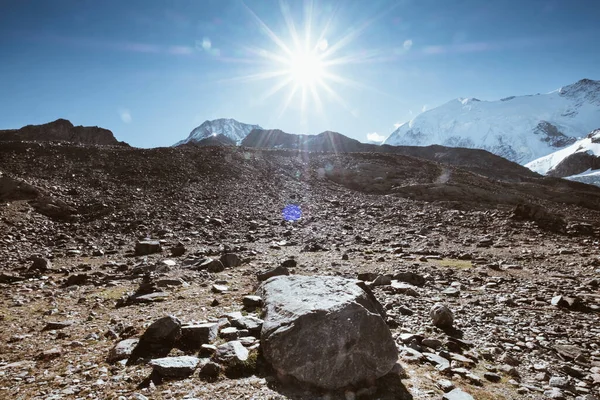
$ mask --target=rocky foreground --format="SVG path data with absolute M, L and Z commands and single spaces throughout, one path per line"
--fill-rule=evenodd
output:
M 501 171 L 490 171 L 494 178 L 469 169 L 401 155 L 309 153 L 236 148 L 138 149 L 47 143 L 4 142 L 0 148 L 0 322 L 0 398 L 196 399 L 376 399 L 594 399 L 600 397 L 600 192 L 593 188 L 552 179 L 513 176 L 503 181 Z M 353 329 L 318 329 L 319 323 L 291 339 L 278 339 L 270 323 L 274 309 L 266 285 L 283 278 L 304 279 L 308 276 L 353 280 L 375 299 L 361 301 L 369 312 L 361 332 L 385 321 L 366 342 L 352 336 Z M 323 352 L 320 374 L 302 364 L 332 341 L 303 339 L 311 334 L 347 345 L 346 351 Z M 301 206 L 302 218 L 294 222 L 282 219 L 282 209 L 291 203 Z M 366 355 L 375 337 L 387 351 L 373 358 Z M 332 364 L 341 355 L 362 357 L 363 362 Z M 299 344 L 282 352 L 292 339 Z M 318 317 L 330 323 L 329 311 Z M 386 331 L 395 348 L 387 348 Z M 292 353 L 303 346 L 307 353 Z

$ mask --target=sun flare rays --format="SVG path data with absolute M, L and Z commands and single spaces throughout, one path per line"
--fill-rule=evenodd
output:
M 262 33 L 269 41 L 263 46 L 246 45 L 242 47 L 247 59 L 235 60 L 243 63 L 256 66 L 257 71 L 230 79 L 227 81 L 269 81 L 274 83 L 263 94 L 258 97 L 262 102 L 275 95 L 283 97 L 278 107 L 280 116 L 291 108 L 299 108 L 303 115 L 310 108 L 322 114 L 324 105 L 328 100 L 349 109 L 342 97 L 335 89 L 341 85 L 359 87 L 353 80 L 338 74 L 339 70 L 348 64 L 365 62 L 373 56 L 364 52 L 352 52 L 347 49 L 373 21 L 367 21 L 337 36 L 331 27 L 335 11 L 323 17 L 322 10 L 316 10 L 313 1 L 305 1 L 302 13 L 302 21 L 298 24 L 298 13 L 294 14 L 289 2 L 282 0 L 278 3 L 285 28 L 283 32 L 277 33 L 251 9 L 246 4 L 246 9 Z M 319 13 L 320 19 L 314 17 Z M 331 42 L 330 37 L 335 37 Z

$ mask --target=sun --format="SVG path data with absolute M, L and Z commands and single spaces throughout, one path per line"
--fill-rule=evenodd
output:
M 313 85 L 321 81 L 325 75 L 325 66 L 320 57 L 314 52 L 299 51 L 293 54 L 290 58 L 289 75 L 296 85 L 307 86 Z
M 340 70 L 349 64 L 372 62 L 380 54 L 376 51 L 352 51 L 349 46 L 374 20 L 368 20 L 363 23 L 356 23 L 341 34 L 332 29 L 335 12 L 328 16 L 325 11 L 317 9 L 313 1 L 293 2 L 293 5 L 304 4 L 303 13 L 294 13 L 291 1 L 280 0 L 280 9 L 287 31 L 276 33 L 244 3 L 246 9 L 257 24 L 259 29 L 272 43 L 261 46 L 255 46 L 247 44 L 240 45 L 240 52 L 244 54 L 244 58 L 236 58 L 228 60 L 258 67 L 258 72 L 233 78 L 226 81 L 239 82 L 266 80 L 273 80 L 273 85 L 255 101 L 260 103 L 277 94 L 285 93 L 279 106 L 280 117 L 293 103 L 298 102 L 303 115 L 309 107 L 323 115 L 323 103 L 333 101 L 353 113 L 351 108 L 335 89 L 337 85 L 355 86 L 364 89 L 364 85 L 339 75 Z M 295 18 L 300 14 L 304 14 L 303 23 L 298 24 Z M 328 43 L 328 37 L 336 38 L 332 43 Z M 319 27 L 315 26 L 317 21 L 324 22 Z

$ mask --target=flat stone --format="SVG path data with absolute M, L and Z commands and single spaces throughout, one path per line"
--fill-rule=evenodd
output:
M 452 287 L 448 287 L 442 291 L 442 295 L 443 294 L 450 297 L 457 297 L 460 295 L 460 291 L 458 288 Z
M 223 293 L 228 291 L 229 289 L 227 285 L 213 284 L 211 290 L 215 293 Z
M 237 340 L 239 336 L 239 332 L 237 328 L 235 327 L 229 327 L 222 329 L 220 332 L 220 336 L 225 339 L 228 340 L 232 341 L 233 340 Z
M 68 327 L 74 324 L 74 321 L 68 320 L 70 321 L 61 321 L 47 322 L 42 331 L 57 330 L 63 329 Z
M 195 370 L 200 360 L 198 358 L 190 356 L 180 356 L 178 357 L 167 357 L 154 359 L 149 362 L 155 372 L 161 376 L 166 377 L 186 377 L 192 374 Z
M 565 400 L 566 398 L 563 392 L 558 388 L 552 388 L 552 389 L 544 391 L 544 396 L 545 396 L 549 399 L 561 400 Z
M 458 388 L 455 388 L 449 392 L 444 394 L 442 398 L 444 400 L 474 400 L 474 397 Z
M 132 296 L 128 299 L 128 303 L 132 304 L 145 303 L 149 303 L 160 302 L 165 300 L 169 297 L 169 293 L 160 291 L 161 292 L 157 292 L 136 296 Z
M 484 378 L 489 381 L 495 383 L 500 382 L 501 380 L 501 376 L 495 373 L 489 372 L 485 372 L 484 374 Z
M 129 358 L 134 349 L 137 345 L 140 339 L 136 338 L 129 338 L 131 339 L 126 339 L 119 342 L 110 350 L 107 360 L 108 363 L 114 363 L 114 362 Z
M 419 297 L 419 295 L 414 286 L 407 283 L 394 280 L 392 280 L 390 286 L 393 288 L 394 292 L 406 295 L 413 297 Z
M 254 335 L 259 336 L 263 325 L 263 320 L 256 317 L 250 316 L 241 316 L 243 317 L 236 318 L 231 320 L 231 325 L 235 327 L 242 330 L 244 329 L 247 330 Z
M 202 324 L 198 324 L 194 325 L 182 326 L 181 331 L 182 335 L 180 341 L 184 348 L 193 350 L 198 349 L 204 344 L 212 343 L 218 336 L 218 323 L 206 323 Z
M 426 360 L 435 365 L 437 369 L 442 370 L 446 370 L 450 368 L 450 361 L 446 359 L 445 358 L 433 353 L 422 353 Z
M 581 356 L 581 351 L 577 346 L 571 345 L 555 345 L 554 348 L 560 356 L 567 360 L 573 360 L 579 356 L 580 354 Z
M 408 362 L 418 362 L 424 359 L 424 355 L 420 352 L 409 347 L 404 347 L 404 346 L 399 349 L 402 359 Z
M 438 381 L 437 380 L 436 384 L 441 390 L 445 392 L 449 392 L 455 388 L 455 385 L 450 380 L 446 379 L 442 379 Z

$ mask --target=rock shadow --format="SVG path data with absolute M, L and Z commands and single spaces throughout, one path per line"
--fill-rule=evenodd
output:
M 333 391 L 329 391 L 313 387 L 299 382 L 293 378 L 286 377 L 282 380 L 273 379 L 268 383 L 268 387 L 272 390 L 291 400 L 314 400 L 326 397 L 330 400 L 346 400 L 345 392 L 348 390 L 355 392 L 357 400 L 368 400 L 372 399 L 385 400 L 412 400 L 413 396 L 404 385 L 399 375 L 391 373 L 383 377 L 378 379 L 373 387 L 361 386 Z

